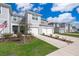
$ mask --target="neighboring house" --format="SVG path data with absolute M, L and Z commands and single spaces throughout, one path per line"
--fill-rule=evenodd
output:
M 48 24 L 51 25 L 54 27 L 54 33 L 66 33 L 71 32 L 75 32 L 76 28 L 75 30 L 72 25 L 69 23 L 58 23 L 52 22 Z
M 40 26 L 44 26 L 48 25 L 48 21 L 46 21 L 43 17 L 41 20 Z

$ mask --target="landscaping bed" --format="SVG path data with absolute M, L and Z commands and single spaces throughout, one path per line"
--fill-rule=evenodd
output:
M 70 44 L 74 42 L 63 37 L 56 35 L 48 35 L 42 34 L 42 35 L 52 38 L 65 42 L 69 44 Z
M 17 42 L 18 41 L 22 41 L 20 40 L 24 37 L 20 36 L 19 38 L 17 34 L 17 36 L 13 36 L 13 34 L 5 33 L 7 34 L 2 34 L 2 38 L 1 36 L 0 41 L 1 42 L 13 41 Z
M 41 40 L 32 36 L 30 37 L 28 35 L 28 41 L 26 38 L 26 43 L 22 44 L 12 41 L 6 41 L 0 42 L 0 56 L 43 56 L 48 54 L 57 50 L 58 48 L 49 44 L 48 43 Z M 30 41 L 29 42 L 29 38 L 32 38 Z M 26 35 L 26 37 L 27 37 L 27 36 Z M 10 38 L 10 40 L 11 40 L 11 39 Z

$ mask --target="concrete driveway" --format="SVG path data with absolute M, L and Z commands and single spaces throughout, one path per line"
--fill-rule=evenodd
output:
M 65 38 L 70 40 L 73 41 L 74 41 L 74 43 L 65 47 L 58 50 L 47 55 L 48 56 L 79 56 L 79 38 L 68 36 L 62 35 L 58 35 L 61 36 L 65 37 Z
M 60 49 L 47 55 L 48 56 L 79 56 L 79 42 L 75 42 L 77 43 L 74 43 L 66 47 Z
M 62 48 L 68 46 L 68 43 L 62 41 L 52 38 L 40 35 L 36 35 L 34 36 L 46 42 L 59 48 Z
M 36 37 L 46 42 L 48 42 L 48 43 L 57 47 L 60 48 L 60 49 L 54 52 L 48 54 L 47 56 L 79 56 L 79 38 L 67 36 L 61 35 L 58 36 L 62 36 L 70 40 L 74 41 L 75 42 L 69 45 L 65 42 L 63 42 L 59 40 L 51 38 L 44 36 L 40 35 L 36 35 Z

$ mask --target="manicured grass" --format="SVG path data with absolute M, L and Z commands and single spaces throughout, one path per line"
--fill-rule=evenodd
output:
M 61 34 L 64 35 L 76 37 L 79 37 L 79 33 L 63 33 L 65 34 Z
M 17 56 L 41 56 L 46 55 L 58 49 L 58 48 L 47 43 L 43 41 L 36 38 L 32 39 L 32 41 L 30 43 L 26 44 L 20 44 L 13 42 L 1 42 L 0 45 L 0 55 L 5 56 L 9 56 L 11 55 L 14 56 L 12 55 Z

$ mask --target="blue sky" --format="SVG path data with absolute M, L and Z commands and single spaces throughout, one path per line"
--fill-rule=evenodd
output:
M 32 3 L 31 5 L 29 4 L 19 4 L 15 3 L 17 4 L 13 3 L 8 4 L 11 5 L 12 10 L 15 11 L 17 12 L 15 13 L 19 13 L 22 12 L 27 9 L 28 10 L 30 10 L 36 12 L 43 15 L 41 16 L 46 19 L 44 20 L 55 20 L 55 22 L 57 18 L 58 20 L 58 21 L 62 21 L 64 20 L 59 20 L 60 19 L 68 19 L 72 20 L 73 19 L 78 22 L 79 20 L 79 4 L 75 3 L 77 4 L 60 4 L 54 3 L 56 4 L 52 3 Z M 66 21 L 67 20 L 65 20 L 65 21 Z

